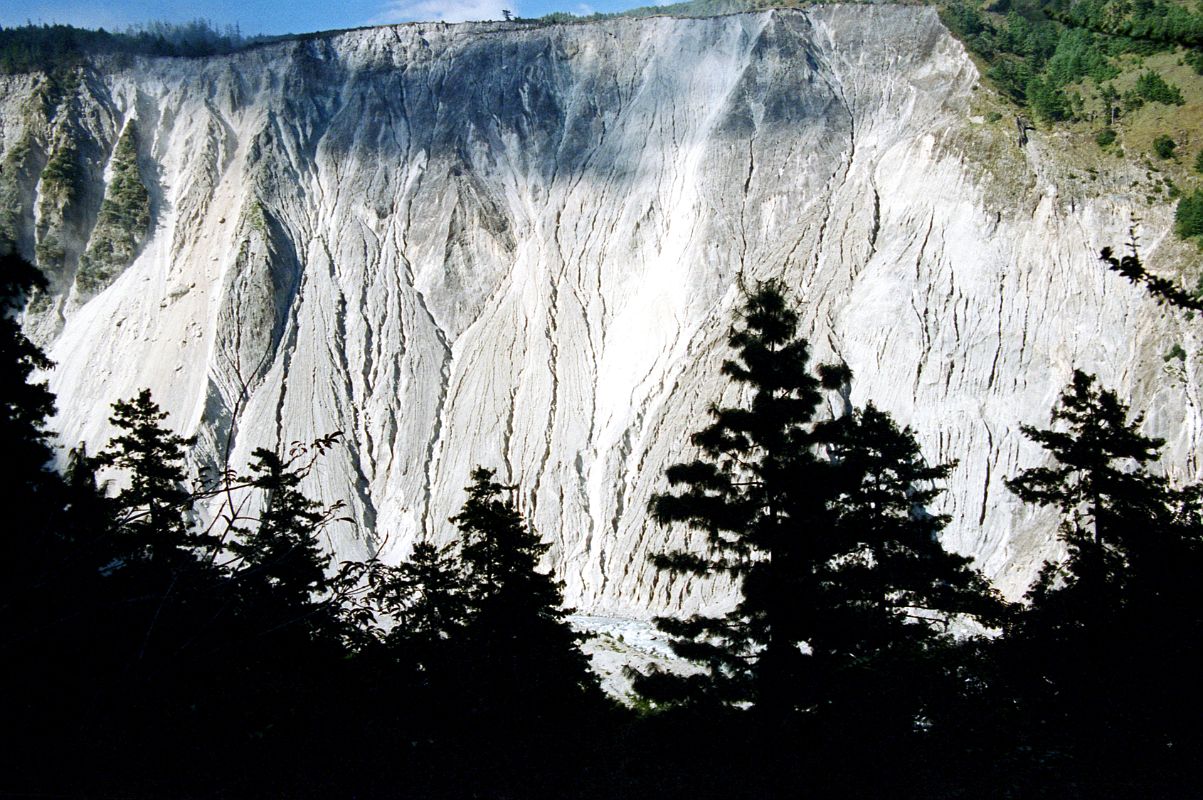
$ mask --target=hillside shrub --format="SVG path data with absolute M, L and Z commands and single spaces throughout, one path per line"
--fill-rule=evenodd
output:
M 1175 232 L 1179 237 L 1184 239 L 1203 235 L 1203 189 L 1196 189 L 1192 194 L 1182 196 L 1177 205 L 1175 215 Z
M 1185 101 L 1181 91 L 1176 87 L 1166 82 L 1158 73 L 1148 70 L 1138 77 L 1135 87 L 1136 91 L 1144 100 L 1171 105 L 1183 105 Z
M 1027 99 L 1027 87 L 1032 78 L 1031 70 L 1024 62 L 1009 58 L 1001 58 L 990 67 L 987 74 L 999 89 L 1017 102 L 1024 103 Z
M 142 181 L 137 163 L 138 149 L 136 124 L 131 121 L 120 136 L 111 161 L 112 179 L 102 202 L 88 249 L 81 258 L 77 279 L 80 290 L 88 294 L 96 293 L 106 287 L 132 262 L 148 232 L 151 215 L 149 193 Z
M 58 205 L 64 205 L 74 199 L 79 190 L 83 175 L 79 163 L 79 153 L 69 134 L 64 134 L 55 147 L 41 174 L 42 191 L 47 194 L 47 200 Z
M 1155 138 L 1153 142 L 1153 149 L 1157 156 L 1162 159 L 1168 159 L 1172 157 L 1176 148 L 1176 144 L 1173 139 L 1168 136 L 1163 134 Z
M 1101 147 L 1107 147 L 1114 143 L 1117 137 L 1116 131 L 1109 127 L 1098 132 L 1095 137 L 1096 143 Z
M 1203 49 L 1196 48 L 1188 51 L 1185 58 L 1187 64 L 1192 67 L 1197 74 L 1203 75 Z
M 1028 101 L 1035 114 L 1044 121 L 1051 122 L 1066 120 L 1072 116 L 1071 104 L 1069 98 L 1063 90 L 1050 81 L 1039 78 L 1033 78 L 1028 84 L 1026 92 Z

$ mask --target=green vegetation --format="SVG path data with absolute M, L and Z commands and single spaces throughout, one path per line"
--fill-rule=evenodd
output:
M 1022 607 L 1005 604 L 967 559 L 944 550 L 939 538 L 950 518 L 933 510 L 953 465 L 925 460 L 915 434 L 870 404 L 829 420 L 818 411 L 827 399 L 848 395 L 852 374 L 840 364 L 809 368 L 809 348 L 779 284 L 762 285 L 747 298 L 722 373 L 744 389 L 742 405 L 714 406 L 712 423 L 691 438 L 697 457 L 672 466 L 650 509 L 656 520 L 687 532 L 691 546 L 655 557 L 671 593 L 721 573 L 742 590 L 730 613 L 659 620 L 679 655 L 701 669 L 688 677 L 651 669 L 636 677 L 638 714 L 608 706 L 567 623 L 560 581 L 537 567 L 549 547 L 521 516 L 511 488 L 478 467 L 450 525 L 391 564 L 374 557 L 335 565 L 321 541 L 342 510 L 310 498 L 300 488 L 339 435 L 253 452 L 250 464 L 194 484 L 184 466 L 191 442 L 165 429 L 166 416 L 146 391 L 113 406 L 114 439 L 95 457 L 77 451 L 62 476 L 50 469 L 52 394 L 31 376 L 51 366 L 14 321 L 41 276 L 0 245 L 1 448 L 15 476 L 0 484 L 10 535 L 0 613 L 6 643 L 0 713 L 9 744 L 5 791 L 70 796 L 623 797 L 1028 797 L 1186 796 L 1199 785 L 1203 605 L 1196 590 L 1203 567 L 1203 486 L 1177 488 L 1148 469 L 1161 449 L 1116 395 L 1076 371 L 1045 428 L 1022 429 L 1046 454 L 1007 483 L 1022 502 L 1058 514 L 1065 556 L 1046 564 Z M 1152 2 L 1123 7 L 1101 0 L 1072 8 L 997 0 L 987 8 L 961 3 L 947 8 L 999 86 L 1046 124 L 1080 124 L 1102 148 L 1115 144 L 1119 125 L 1131 150 L 1172 158 L 1181 127 L 1138 139 L 1117 114 L 1179 113 L 1185 94 L 1145 64 L 1193 36 L 1193 18 Z M 110 183 L 77 278 L 82 292 L 102 289 L 134 257 L 151 224 L 149 194 L 138 169 L 137 129 L 130 123 L 113 149 Z M 80 155 L 67 137 L 57 141 L 41 178 L 48 197 L 71 203 L 80 191 Z M 1108 265 L 1175 307 L 1203 310 L 1203 275 L 1192 294 L 1105 250 Z M 1203 240 L 1203 188 L 1179 199 L 1175 231 Z M 1167 164 L 1149 170 L 1150 203 L 1178 193 Z M 244 222 L 262 233 L 271 223 L 263 205 L 251 201 Z M 37 247 L 48 263 L 65 255 L 52 229 Z M 960 621 L 988 627 L 992 636 L 952 636 Z M 717 0 L 688 6 L 695 12 L 734 8 Z M 1176 342 L 1164 360 L 1184 362 L 1187 350 Z M 19 227 L 14 205 L 0 224 Z
M 268 232 L 268 224 L 266 212 L 262 203 L 257 198 L 250 201 L 245 211 L 245 220 L 254 231 L 266 236 Z
M 84 29 L 66 25 L 28 25 L 0 29 L 0 74 L 39 72 L 60 74 L 85 63 L 93 56 L 146 56 L 199 57 L 235 52 L 257 43 L 276 40 L 284 37 L 243 37 L 235 25 L 220 30 L 207 20 L 198 19 L 184 24 L 156 22 L 130 28 L 123 33 Z
M 1178 88 L 1170 85 L 1157 73 L 1150 71 L 1146 71 L 1139 76 L 1135 85 L 1136 91 L 1142 99 L 1152 102 L 1162 103 L 1168 105 L 1183 105 L 1185 101 L 1181 92 Z
M 1025 95 L 1031 107 L 1038 117 L 1047 122 L 1056 122 L 1068 119 L 1073 115 L 1071 96 L 1051 81 L 1036 76 L 1028 81 L 1025 88 Z
M 542 16 L 533 21 L 539 24 L 548 25 L 573 23 L 582 21 L 582 17 L 567 12 L 557 11 Z
M 1050 19 L 1038 2 L 1009 2 L 1005 14 L 994 13 L 974 4 L 959 2 L 941 8 L 945 24 L 976 54 L 987 62 L 987 75 L 1005 93 L 1018 102 L 1032 104 L 1038 115 L 1049 121 L 1065 120 L 1070 114 L 1066 87 L 1087 77 L 1101 83 L 1118 75 L 1118 69 L 1110 62 L 1108 49 L 1096 35 L 1086 30 L 1068 30 Z
M 1181 238 L 1185 239 L 1203 236 L 1203 189 L 1197 189 L 1189 195 L 1183 195 L 1178 202 L 1175 214 L 1175 233 Z
M 147 234 L 150 221 L 150 196 L 142 181 L 138 165 L 138 144 L 136 123 L 130 121 L 120 136 L 110 163 L 111 179 L 99 212 L 87 252 L 81 257 L 77 278 L 77 286 L 81 292 L 91 295 L 105 288 L 133 259 Z
M 1181 62 L 1203 68 L 1203 49 L 1199 48 L 1198 31 L 1203 30 L 1203 10 L 1181 0 L 1146 0 L 1134 4 L 1120 0 L 1086 0 L 1072 4 L 1046 0 L 954 0 L 940 5 L 942 19 L 974 55 L 989 82 L 1018 105 L 1030 108 L 1033 118 L 1043 124 L 1070 127 L 1087 136 L 1091 130 L 1099 145 L 1106 148 L 1114 141 L 1109 129 L 1123 135 L 1128 146 L 1153 149 L 1153 138 L 1161 133 L 1181 142 L 1203 122 L 1198 115 L 1203 88 L 1194 71 L 1183 72 Z
M 1137 2 L 1115 2 L 1111 0 L 1089 0 L 1072 5 L 1067 11 L 1053 10 L 1053 15 L 1066 24 L 1098 31 L 1121 38 L 1143 43 L 1197 47 L 1203 43 L 1203 17 L 1198 8 L 1191 9 L 1189 5 L 1168 0 L 1141 0 Z M 1058 5 L 1050 4 L 1049 9 L 1060 9 Z
M 39 266 L 50 275 L 57 275 L 64 265 L 67 253 L 59 237 L 64 216 L 71 208 L 82 190 L 83 171 L 80 164 L 80 155 L 69 125 L 59 129 L 51 147 L 50 156 L 41 173 L 39 185 L 39 219 L 36 239 L 35 252 Z
M 57 139 L 49 158 L 41 174 L 41 193 L 46 203 L 60 207 L 66 206 L 75 199 L 81 188 L 80 184 L 83 174 L 80 166 L 78 149 L 69 131 L 64 131 Z
M 1049 0 L 953 0 L 940 8 L 943 20 L 974 56 L 983 74 L 1006 98 L 1030 110 L 1029 118 L 1039 125 L 1059 127 L 1073 153 L 1087 164 L 1098 157 L 1082 147 L 1089 139 L 1116 159 L 1147 152 L 1165 175 L 1148 175 L 1148 185 L 1133 186 L 1133 193 L 1155 207 L 1191 194 L 1198 186 L 1196 173 L 1203 171 L 1203 155 L 1195 155 L 1197 132 L 1203 128 L 1203 59 L 1203 7 L 1191 0 L 1084 0 L 1070 4 Z M 1193 158 L 1180 160 L 1179 154 L 1189 146 Z M 1192 200 L 1185 203 L 1188 231 Z
M 1203 149 L 1196 156 L 1194 163 L 1194 170 L 1199 173 L 1203 173 Z
M 24 187 L 30 181 L 29 162 L 31 151 L 31 138 L 27 135 L 10 147 L 0 166 L 0 252 L 14 249 L 20 237 L 27 204 Z
M 35 253 L 39 266 L 47 272 L 53 272 L 61 268 L 66 258 L 66 250 L 55 233 L 47 232 L 36 242 Z

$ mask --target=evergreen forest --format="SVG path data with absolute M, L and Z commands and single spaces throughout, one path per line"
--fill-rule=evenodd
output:
M 135 56 L 147 56 L 192 58 L 233 53 L 257 43 L 274 40 L 281 37 L 245 37 L 235 25 L 221 29 L 208 20 L 198 19 L 183 24 L 153 22 L 130 28 L 122 32 L 86 29 L 64 24 L 28 24 L 6 28 L 0 27 L 0 75 L 33 72 L 60 73 L 85 64 L 93 57 L 114 57 L 124 62 Z
M 402 562 L 332 560 L 321 534 L 341 513 L 340 499 L 307 497 L 303 481 L 331 449 L 345 446 L 339 433 L 256 451 L 246 468 L 197 477 L 187 466 L 188 441 L 165 426 L 166 416 L 146 390 L 110 408 L 113 437 L 104 449 L 58 457 L 49 423 L 55 399 L 38 376 L 52 365 L 19 327 L 22 305 L 44 281 L 37 269 L 10 252 L 0 264 L 0 437 L 10 476 L 0 486 L 8 519 L 0 596 L 3 677 L 0 797 L 486 797 L 490 798 L 701 797 L 1186 797 L 1200 786 L 1199 670 L 1203 663 L 1203 485 L 1173 486 L 1155 468 L 1162 442 L 1142 433 L 1142 418 L 1093 376 L 1076 371 L 1046 419 L 1023 430 L 1047 455 L 1011 478 L 1009 487 L 1022 501 L 1057 515 L 1065 557 L 1046 564 L 1022 602 L 1006 601 L 968 559 L 943 549 L 939 534 L 950 520 L 933 509 L 952 465 L 927 462 L 912 432 L 872 404 L 827 416 L 824 401 L 846 395 L 854 377 L 844 364 L 813 364 L 786 286 L 771 282 L 749 287 L 731 329 L 723 376 L 741 387 L 742 403 L 712 407 L 710 424 L 692 434 L 692 459 L 670 467 L 647 512 L 656 522 L 689 530 L 688 546 L 655 554 L 655 566 L 672 574 L 731 576 L 741 594 L 725 615 L 658 620 L 688 670 L 650 669 L 630 675 L 638 694 L 623 704 L 605 695 L 566 618 L 561 583 L 538 566 L 548 545 L 518 512 L 511 488 L 485 465 L 473 471 L 462 508 L 447 510 L 447 544 L 419 540 Z M 1157 292 L 1135 254 L 1119 259 L 1105 253 L 1107 267 Z M 1194 300 L 1162 291 L 1171 307 Z

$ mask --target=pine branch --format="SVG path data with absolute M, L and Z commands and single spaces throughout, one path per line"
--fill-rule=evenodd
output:
M 1128 255 L 1116 258 L 1111 247 L 1104 247 L 1100 253 L 1100 260 L 1106 264 L 1108 269 L 1117 272 L 1134 284 L 1143 284 L 1148 292 L 1161 304 L 1167 303 L 1181 309 L 1195 311 L 1203 311 L 1203 298 L 1184 291 L 1169 280 L 1149 273 L 1141 262 L 1134 241 L 1128 243 L 1132 252 Z

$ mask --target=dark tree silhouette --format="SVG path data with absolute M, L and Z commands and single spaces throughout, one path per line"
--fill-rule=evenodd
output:
M 352 618 L 354 627 L 367 634 L 361 647 L 377 654 L 385 661 L 422 674 L 421 683 L 438 683 L 456 668 L 469 615 L 467 583 L 458 553 L 458 543 L 439 547 L 430 542 L 417 542 L 409 558 L 397 565 L 388 565 L 377 558 L 360 562 L 344 562 L 336 582 L 348 588 L 345 612 Z
M 637 687 L 651 698 L 672 701 L 752 703 L 765 714 L 781 716 L 835 704 L 852 714 L 849 698 L 867 693 L 866 677 L 925 655 L 950 641 L 944 631 L 951 616 L 998 617 L 1002 604 L 964 558 L 945 553 L 936 536 L 948 520 L 923 508 L 940 493 L 930 484 L 945 477 L 950 467 L 924 465 L 913 436 L 873 407 L 824 423 L 816 419 L 823 389 L 841 389 L 852 377 L 845 366 L 822 366 L 818 378 L 808 373 L 808 344 L 797 335 L 797 315 L 787 307 L 781 286 L 769 282 L 747 297 L 742 322 L 729 337 L 738 358 L 724 362 L 723 372 L 747 388 L 748 407 L 715 407 L 714 422 L 691 439 L 703 451 L 699 460 L 670 467 L 666 474 L 675 491 L 654 496 L 651 510 L 660 523 L 682 522 L 702 537 L 705 549 L 674 552 L 657 558 L 658 565 L 672 571 L 702 575 L 725 574 L 738 579 L 743 598 L 727 616 L 657 621 L 675 640 L 676 652 L 707 667 L 706 673 L 682 679 L 654 671 L 637 680 Z M 910 719 L 919 713 L 914 701 L 903 715 Z M 873 696 L 882 703 L 891 692 L 878 691 Z
M 0 503 L 6 511 L 3 529 L 4 557 L 0 567 L 0 652 L 0 719 L 14 764 L 36 759 L 40 744 L 61 718 L 59 711 L 71 705 L 68 680 L 86 654 L 90 632 L 80 625 L 80 609 L 93 602 L 97 579 L 93 545 L 107 527 L 103 515 L 83 519 L 73 510 L 73 493 L 56 472 L 47 421 L 54 409 L 54 397 L 36 373 L 51 368 L 50 360 L 22 332 L 19 316 L 31 291 L 46 286 L 42 275 L 20 256 L 4 251 L 0 245 L 0 438 L 5 477 L 0 483 Z
M 1149 526 L 1164 527 L 1172 515 L 1171 495 L 1164 481 L 1148 473 L 1146 465 L 1156 460 L 1165 441 L 1140 434 L 1141 415 L 1129 422 L 1128 409 L 1113 392 L 1097 389 L 1095 377 L 1076 370 L 1072 382 L 1053 411 L 1053 423 L 1063 423 L 1064 430 L 1022 427 L 1024 434 L 1047 450 L 1055 462 L 1053 466 L 1031 468 L 1007 483 L 1023 501 L 1056 507 L 1062 515 L 1060 537 L 1070 552 L 1064 561 L 1047 565 L 1031 594 L 1039 602 L 1069 586 L 1086 594 L 1100 593 L 1100 599 L 1124 579 L 1129 559 L 1133 536 L 1143 537 Z
M 817 682 L 832 713 L 844 717 L 840 724 L 879 735 L 906 734 L 917 721 L 933 725 L 931 706 L 949 689 L 945 673 L 956 668 L 955 645 L 949 622 L 957 619 L 991 625 L 1001 624 L 1008 608 L 986 579 L 971 566 L 971 559 L 945 551 L 938 537 L 950 518 L 927 510 L 943 491 L 938 485 L 952 471 L 953 464 L 927 465 L 909 428 L 900 430 L 889 416 L 871 405 L 821 426 L 821 434 L 832 465 L 834 554 L 816 571 L 820 584 L 810 645 L 822 677 Z
M 597 696 L 597 680 L 579 646 L 583 637 L 572 630 L 566 618 L 568 611 L 563 607 L 562 584 L 537 568 L 548 547 L 527 525 L 511 501 L 502 496 L 511 489 L 493 480 L 494 472 L 479 467 L 473 471 L 466 501 L 459 514 L 450 519 L 460 531 L 460 555 L 464 568 L 469 617 L 464 633 L 466 650 L 475 663 L 473 671 L 485 688 L 490 702 L 512 711 L 516 705 L 538 712 Z
M 114 402 L 111 423 L 118 432 L 94 459 L 95 467 L 116 469 L 127 483 L 114 496 L 122 536 L 135 543 L 130 557 L 152 558 L 170 567 L 189 563 L 204 551 L 211 555 L 219 541 L 207 531 L 195 529 L 191 517 L 194 492 L 189 486 L 186 465 L 186 449 L 193 441 L 170 432 L 161 425 L 167 416 L 154 401 L 149 390 L 145 389 L 129 400 Z
M 1133 416 L 1112 391 L 1097 388 L 1095 377 L 1077 371 L 1053 412 L 1053 429 L 1024 428 L 1024 434 L 1047 450 L 1053 464 L 1026 470 L 1007 484 L 1026 502 L 1055 507 L 1061 516 L 1060 537 L 1068 552 L 1064 558 L 1046 564 L 1028 595 L 1030 607 L 1015 619 L 1001 648 L 1005 684 L 1027 717 L 1021 737 L 1041 754 L 1057 753 L 1079 765 L 1070 773 L 1089 786 L 1112 784 L 1126 792 L 1140 786 L 1166 786 L 1199 771 L 1193 761 L 1200 739 L 1193 712 L 1203 700 L 1196 674 L 1203 661 L 1203 604 L 1197 590 L 1198 575 L 1203 574 L 1203 529 L 1198 486 L 1179 491 L 1147 469 L 1158 457 L 1163 441 L 1141 433 L 1142 416 Z
M 1118 273 L 1134 284 L 1143 284 L 1148 292 L 1160 303 L 1166 303 L 1179 308 L 1192 311 L 1203 311 L 1203 297 L 1187 292 L 1168 279 L 1149 273 L 1141 262 L 1134 240 L 1129 245 L 1130 253 L 1123 256 L 1116 256 L 1110 247 L 1103 248 L 1100 253 L 1100 260 L 1111 270 Z
M 674 491 L 654 496 L 649 507 L 660 524 L 682 523 L 703 537 L 705 553 L 692 549 L 657 556 L 656 565 L 673 572 L 705 576 L 724 574 L 739 580 L 744 596 L 734 610 L 721 617 L 698 615 L 685 620 L 658 619 L 659 626 L 674 637 L 675 652 L 706 667 L 707 673 L 680 681 L 656 672 L 636 683 L 640 691 L 656 699 L 678 701 L 754 702 L 772 710 L 795 707 L 804 699 L 797 694 L 802 656 L 797 644 L 809 640 L 816 606 L 814 569 L 827 555 L 825 534 L 834 524 L 825 488 L 830 468 L 817 457 L 813 424 L 822 396 L 820 381 L 808 372 L 809 347 L 797 334 L 797 315 L 787 307 L 781 287 L 769 282 L 747 297 L 740 324 L 732 329 L 729 342 L 737 357 L 723 362 L 722 371 L 748 391 L 747 407 L 712 407 L 713 423 L 690 438 L 702 455 L 696 460 L 671 466 L 665 474 Z
M 25 484 L 17 492 L 36 492 L 41 488 L 37 484 L 52 474 L 53 453 L 49 445 L 46 421 L 54 410 L 54 399 L 45 382 L 32 380 L 36 372 L 53 366 L 44 353 L 23 334 L 18 318 L 30 291 L 46 287 L 45 279 L 33 266 L 15 254 L 0 255 L 0 401 L 4 412 L 0 417 L 0 448 L 13 475 Z M 21 510 L 16 505 L 7 505 L 15 510 Z
M 262 447 L 254 452 L 249 485 L 262 493 L 263 508 L 251 526 L 241 526 L 229 545 L 231 551 L 239 560 L 236 576 L 241 580 L 257 580 L 268 585 L 275 596 L 295 608 L 302 608 L 314 602 L 328 587 L 327 571 L 331 557 L 319 540 L 319 535 L 342 507 L 341 503 L 326 507 L 302 494 L 299 486 L 312 467 L 314 459 L 340 438 L 337 434 L 309 446 L 294 444 L 291 455 L 287 460 Z

